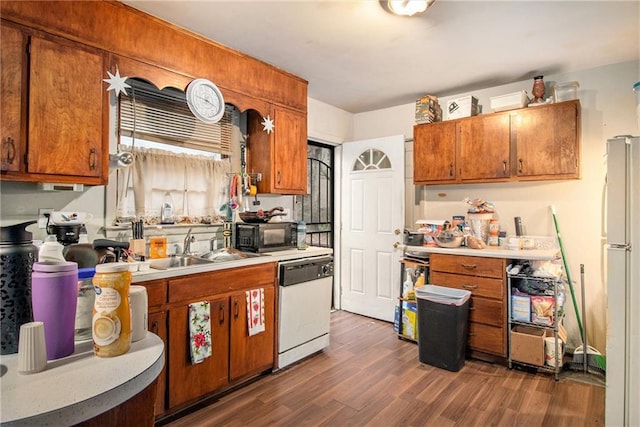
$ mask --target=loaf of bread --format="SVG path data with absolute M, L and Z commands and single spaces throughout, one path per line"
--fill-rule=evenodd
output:
M 486 246 L 485 242 L 481 239 L 477 237 L 473 236 L 469 236 L 467 239 L 467 246 L 473 249 L 482 249 L 486 248 Z

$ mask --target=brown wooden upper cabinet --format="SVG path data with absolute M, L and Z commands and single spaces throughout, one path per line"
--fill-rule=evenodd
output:
M 5 115 L 3 111 L 2 138 L 3 144 L 2 179 L 21 181 L 43 181 L 70 182 L 88 184 L 103 184 L 107 182 L 108 142 L 107 122 L 108 96 L 102 81 L 105 65 L 104 56 L 101 51 L 73 42 L 8 26 L 3 21 L 2 32 L 3 65 L 2 70 L 2 99 L 6 102 L 5 94 L 17 103 L 11 106 L 8 114 L 10 118 L 5 125 Z M 19 89 L 18 78 L 9 76 L 14 71 L 19 77 Z M 6 70 L 4 64 L 12 64 Z
M 509 164 L 510 143 L 509 120 L 509 115 L 488 115 L 471 117 L 467 120 L 463 120 L 458 123 L 460 145 L 459 166 L 460 171 L 459 178 L 463 181 L 472 181 L 485 180 L 490 181 L 507 179 L 510 175 Z
M 570 179 L 580 178 L 580 106 L 578 100 L 483 115 L 438 123 L 414 125 L 414 184 L 419 185 L 449 184 L 454 183 Z
M 22 160 L 24 141 L 21 124 L 22 111 L 26 105 L 22 88 L 23 75 L 26 71 L 26 54 L 27 36 L 18 29 L 3 24 L 0 28 L 1 65 L 0 69 L 1 81 L 1 90 L 2 108 L 0 108 L 0 136 L 1 152 L 0 167 L 3 172 L 8 171 L 16 172 L 20 170 Z
M 580 145 L 579 141 L 580 127 L 580 111 L 579 100 L 519 110 L 511 120 L 515 144 L 515 175 L 520 179 L 568 179 L 580 177 Z
M 255 111 L 249 111 L 248 120 L 247 162 L 249 172 L 258 172 L 262 174 L 262 180 L 258 185 L 258 193 L 295 194 L 307 194 L 307 119 L 305 114 L 292 110 L 273 106 L 271 117 L 275 126 L 270 134 L 265 131 L 262 123 L 265 118 Z
M 456 152 L 457 142 L 456 131 L 457 127 L 455 121 L 447 121 L 434 123 L 427 125 L 414 125 L 414 184 L 439 183 L 443 184 L 448 183 L 453 183 L 457 181 L 457 165 Z

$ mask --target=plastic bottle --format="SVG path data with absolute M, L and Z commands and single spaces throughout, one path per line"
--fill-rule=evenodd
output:
M 403 284 L 403 292 L 402 296 L 403 298 L 407 298 L 408 297 L 410 292 L 413 288 L 413 282 L 411 278 L 411 269 L 406 267 L 405 272 L 405 276 L 406 278 Z
M 89 243 L 88 240 L 88 235 L 87 230 L 84 224 L 82 224 L 79 230 L 78 243 L 80 244 L 85 243 Z
M 64 246 L 59 243 L 54 235 L 48 235 L 39 250 L 38 262 L 47 263 L 57 263 L 66 262 L 63 253 Z
M 492 219 L 491 221 L 490 219 L 489 230 L 489 235 L 488 242 L 489 246 L 499 246 L 499 239 L 500 225 L 498 220 L 496 219 Z
M 96 265 L 96 273 L 93 279 L 93 283 L 96 295 L 93 309 L 92 328 L 92 335 L 94 343 L 94 354 L 99 357 L 112 357 L 127 353 L 130 349 L 132 333 L 131 326 L 131 315 L 129 299 L 129 295 L 132 277 L 127 263 L 107 263 Z
M 161 210 L 161 224 L 174 224 L 173 213 L 173 203 L 171 195 L 169 192 L 166 192 L 164 198 Z
M 302 250 L 306 249 L 307 245 L 306 244 L 306 223 L 303 221 L 298 221 L 297 226 L 297 249 Z

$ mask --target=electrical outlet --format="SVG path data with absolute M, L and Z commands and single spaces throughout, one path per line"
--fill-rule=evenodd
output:
M 38 228 L 41 229 L 45 229 L 47 224 L 47 217 L 44 216 L 45 213 L 50 213 L 54 211 L 54 209 L 52 208 L 39 208 L 38 211 Z

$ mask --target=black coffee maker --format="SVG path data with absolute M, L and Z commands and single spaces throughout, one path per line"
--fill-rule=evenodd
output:
M 83 225 L 81 224 L 63 224 L 59 225 L 50 223 L 50 215 L 47 213 L 45 213 L 47 220 L 46 230 L 48 235 L 55 235 L 58 242 L 65 246 L 73 244 L 78 243 L 79 239 L 80 230 Z

